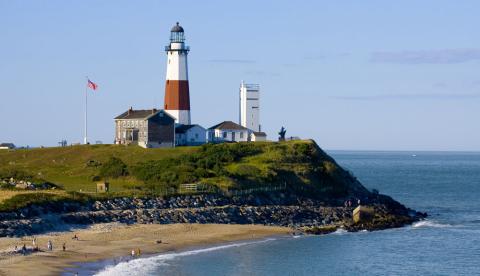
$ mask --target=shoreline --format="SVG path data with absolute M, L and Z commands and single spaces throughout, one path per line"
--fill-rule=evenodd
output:
M 117 258 L 103 259 L 94 261 L 74 263 L 75 267 L 66 267 L 63 271 L 61 275 L 70 275 L 76 272 L 80 275 L 95 275 L 99 273 L 102 275 L 105 271 L 108 275 L 113 272 L 109 269 L 117 269 L 115 266 L 129 263 L 133 261 L 153 258 L 158 257 L 175 255 L 176 257 L 213 251 L 234 247 L 239 247 L 261 243 L 265 243 L 271 241 L 279 239 L 286 239 L 291 236 L 276 234 L 274 235 L 267 235 L 262 237 L 234 240 L 223 242 L 216 242 L 194 245 L 196 246 L 186 246 L 177 250 L 171 250 L 160 252 L 143 254 L 143 255 L 134 257 L 128 256 L 124 256 Z
M 104 224 L 95 224 L 87 228 L 62 232 L 53 232 L 35 236 L 41 251 L 24 256 L 19 253 L 12 255 L 13 248 L 17 245 L 19 249 L 26 243 L 27 248 L 32 248 L 32 237 L 16 238 L 0 238 L 0 275 L 61 275 L 67 273 L 74 273 L 76 267 L 82 270 L 82 264 L 96 262 L 112 260 L 129 256 L 132 250 L 141 250 L 140 257 L 183 250 L 190 248 L 202 247 L 239 241 L 256 240 L 268 237 L 287 235 L 293 232 L 292 228 L 256 225 L 216 224 L 171 224 L 167 225 L 151 224 L 143 225 L 139 224 L 131 225 L 116 223 L 108 223 Z M 46 251 L 47 240 L 53 241 L 53 251 Z M 62 250 L 62 243 L 66 243 L 66 251 Z M 76 234 L 80 240 L 71 239 Z

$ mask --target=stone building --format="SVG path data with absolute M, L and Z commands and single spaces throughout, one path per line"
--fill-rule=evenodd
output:
M 152 109 L 150 110 L 134 110 L 131 108 L 115 118 L 115 144 L 137 144 L 142 147 L 147 148 L 170 147 L 175 147 L 175 119 L 173 117 L 163 110 Z

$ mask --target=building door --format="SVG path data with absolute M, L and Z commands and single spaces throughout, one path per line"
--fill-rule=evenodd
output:
M 233 132 L 231 133 L 232 137 L 232 141 L 235 141 L 235 132 Z
M 132 141 L 138 142 L 139 130 L 137 129 L 133 129 L 132 132 Z

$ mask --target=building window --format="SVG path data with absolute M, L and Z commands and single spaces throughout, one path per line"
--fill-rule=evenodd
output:
M 244 133 L 242 132 L 240 132 L 240 138 L 243 139 L 244 137 Z
M 223 138 L 227 138 L 227 132 L 223 132 Z

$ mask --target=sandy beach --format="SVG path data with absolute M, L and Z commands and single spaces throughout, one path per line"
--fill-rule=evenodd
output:
M 141 254 L 158 253 L 175 250 L 179 250 L 190 247 L 208 245 L 240 240 L 255 239 L 276 235 L 284 235 L 292 232 L 290 228 L 253 225 L 198 224 L 180 224 L 160 225 L 156 224 L 144 225 L 126 225 L 112 223 L 108 224 L 97 224 L 85 229 L 81 229 L 73 231 L 50 233 L 36 236 L 36 240 L 41 252 L 31 253 L 25 256 L 21 254 L 12 254 L 16 245 L 19 251 L 25 243 L 28 248 L 32 248 L 32 237 L 14 238 L 0 238 L 0 275 L 58 275 L 68 267 L 72 267 L 74 263 L 95 261 L 105 259 L 127 256 L 134 250 L 140 249 Z M 53 251 L 47 251 L 48 239 L 53 242 Z M 76 233 L 78 240 L 72 239 Z M 62 247 L 64 242 L 66 246 L 66 251 Z

